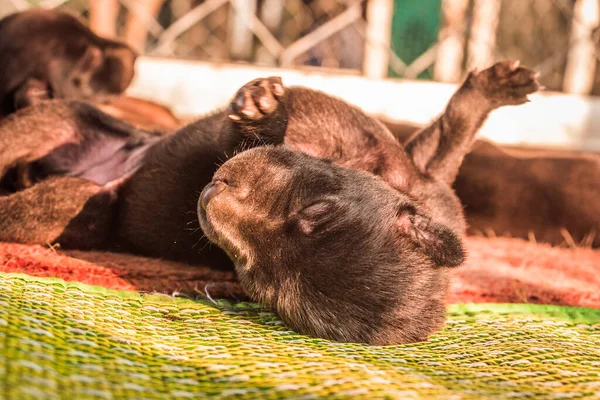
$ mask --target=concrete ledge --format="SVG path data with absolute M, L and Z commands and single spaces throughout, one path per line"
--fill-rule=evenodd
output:
M 353 74 L 325 71 L 318 69 L 290 70 L 239 64 L 219 64 L 173 59 L 142 57 L 137 61 L 137 75 L 128 94 L 149 99 L 170 106 L 177 115 L 186 118 L 199 116 L 226 105 L 239 87 L 256 77 L 277 75 L 282 77 L 286 85 L 300 85 L 317 89 L 344 99 L 370 113 L 395 121 L 426 124 L 442 112 L 448 100 L 456 89 L 456 85 L 419 81 L 397 80 L 374 80 Z M 564 148 L 576 150 L 600 151 L 600 100 L 590 97 L 547 92 L 531 96 L 531 103 L 516 107 L 505 107 L 494 112 L 484 126 L 479 136 L 500 143 Z

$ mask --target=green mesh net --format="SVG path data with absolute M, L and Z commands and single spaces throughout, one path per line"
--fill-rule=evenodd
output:
M 165 296 L 115 291 L 52 279 L 40 279 L 22 275 L 0 275 L 0 397 L 8 399 L 47 398 L 84 399 L 136 398 L 143 399 L 226 397 L 265 399 L 288 398 L 424 398 L 447 399 L 492 398 L 599 398 L 600 391 L 600 310 L 522 305 L 472 305 L 452 307 L 447 328 L 424 343 L 385 347 L 335 343 L 303 336 L 290 331 L 272 314 L 250 304 L 237 305 L 244 310 L 222 311 L 209 303 Z

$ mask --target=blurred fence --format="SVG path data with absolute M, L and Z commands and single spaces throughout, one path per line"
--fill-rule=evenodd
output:
M 541 73 L 540 81 L 549 89 L 584 94 L 600 94 L 600 57 L 599 0 L 303 0 L 0 0 L 0 10 L 2 14 L 37 6 L 67 8 L 89 20 L 90 26 L 100 34 L 122 37 L 144 54 L 199 59 L 218 62 L 229 61 L 244 61 L 262 65 L 291 67 L 308 66 L 342 69 L 375 78 L 392 77 L 431 79 L 446 82 L 458 82 L 472 67 L 484 67 L 499 59 L 518 58 Z

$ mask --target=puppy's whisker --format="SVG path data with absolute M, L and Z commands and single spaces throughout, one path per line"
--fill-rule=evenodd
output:
M 210 294 L 209 290 L 211 286 L 212 287 L 216 285 L 213 283 L 210 284 L 206 284 L 204 288 L 204 292 L 208 300 L 212 302 L 215 305 L 220 308 L 221 307 L 219 303 L 215 300 L 214 300 Z
M 230 286 L 224 283 L 220 282 L 213 282 L 205 285 L 204 290 L 204 297 L 216 306 L 219 310 L 226 311 L 236 313 L 253 313 L 262 312 L 268 309 L 262 306 L 256 307 L 236 307 L 234 302 L 228 301 L 225 303 L 220 303 L 212 297 L 210 293 L 210 289 L 219 286 L 224 287 L 227 291 L 229 299 L 234 299 L 238 303 L 242 302 L 233 294 Z M 233 304 L 234 306 L 229 305 L 226 303 Z
M 208 239 L 206 237 L 204 234 L 202 234 L 195 244 L 192 247 L 193 250 L 203 239 Z M 211 243 L 207 240 L 206 241 L 206 242 L 198 251 L 199 255 L 206 247 L 208 246 L 206 245 Z

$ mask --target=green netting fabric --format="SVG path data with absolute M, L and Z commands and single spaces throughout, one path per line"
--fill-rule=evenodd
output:
M 9 399 L 44 398 L 82 399 L 87 398 L 184 398 L 224 397 L 268 399 L 283 398 L 409 398 L 414 397 L 444 399 L 543 397 L 548 398 L 600 397 L 600 310 L 520 305 L 470 305 L 453 307 L 447 329 L 425 343 L 388 347 L 333 343 L 302 336 L 290 331 L 270 313 L 262 311 L 221 311 L 208 303 L 159 295 L 141 295 L 135 292 L 121 292 L 51 279 L 42 279 L 19 275 L 0 275 L 0 396 Z

